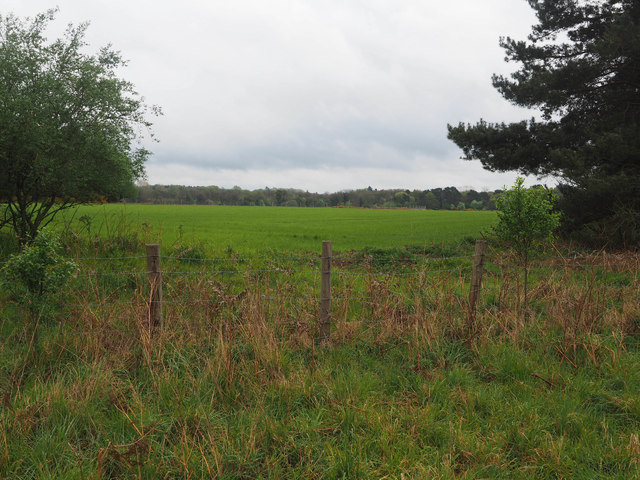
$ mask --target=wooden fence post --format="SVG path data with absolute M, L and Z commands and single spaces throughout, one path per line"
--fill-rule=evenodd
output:
M 149 317 L 151 327 L 163 327 L 162 299 L 162 277 L 160 251 L 160 244 L 146 244 L 148 274 L 150 290 Z
M 468 325 L 469 334 L 472 335 L 475 333 L 476 325 L 477 306 L 481 290 L 481 286 L 484 267 L 484 261 L 487 241 L 483 239 L 476 241 L 475 248 L 475 252 L 473 256 L 473 266 L 471 283 L 469 296 L 468 315 Z
M 331 268 L 332 246 L 332 242 L 323 240 L 322 245 L 321 268 L 321 286 L 320 309 L 320 317 L 319 340 L 328 340 L 330 336 L 331 326 Z

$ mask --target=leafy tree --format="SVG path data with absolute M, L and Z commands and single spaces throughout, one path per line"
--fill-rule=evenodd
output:
M 443 208 L 455 209 L 462 200 L 462 194 L 454 187 L 445 187 L 442 191 L 441 197 L 442 207 Z
M 13 15 L 0 16 L 0 227 L 10 225 L 22 243 L 32 241 L 39 230 L 52 220 L 57 213 L 78 203 L 104 198 L 118 198 L 133 191 L 133 181 L 144 176 L 144 162 L 150 153 L 139 144 L 141 131 L 151 126 L 146 116 L 160 113 L 156 107 L 147 107 L 132 84 L 118 77 L 117 71 L 126 64 L 118 52 L 106 46 L 95 55 L 84 54 L 86 22 L 76 27 L 70 25 L 63 37 L 50 42 L 44 36 L 48 24 L 54 20 L 56 10 L 50 10 L 33 18 L 20 19 Z
M 279 206 L 283 206 L 288 199 L 289 196 L 287 191 L 284 189 L 277 189 L 275 192 L 275 197 L 276 205 Z
M 461 193 L 462 194 L 462 201 L 466 203 L 466 204 L 470 204 L 471 202 L 481 200 L 480 193 L 472 189 Z
M 518 177 L 514 186 L 496 197 L 496 206 L 498 210 L 498 223 L 492 228 L 498 239 L 504 242 L 512 248 L 518 256 L 524 271 L 524 298 L 525 312 L 528 304 L 528 284 L 529 262 L 532 253 L 543 244 L 553 238 L 553 232 L 558 228 L 560 220 L 560 213 L 553 211 L 554 198 L 550 191 L 540 187 L 524 188 L 524 178 Z
M 482 201 L 478 200 L 472 200 L 470 204 L 470 208 L 474 210 L 482 210 L 484 207 L 484 205 Z
M 410 200 L 410 194 L 404 191 L 399 191 L 394 194 L 394 199 L 395 203 L 399 206 L 407 206 Z
M 428 209 L 439 209 L 440 207 L 440 203 L 437 198 L 435 194 L 431 191 L 428 191 L 425 195 L 425 208 Z
M 508 124 L 480 121 L 474 125 L 448 126 L 449 138 L 462 148 L 466 159 L 479 159 L 485 168 L 494 171 L 516 170 L 524 174 L 559 176 L 564 227 L 570 231 L 592 232 L 595 240 L 631 244 L 640 240 L 640 3 L 636 0 L 527 0 L 539 18 L 526 42 L 503 37 L 499 42 L 506 52 L 506 60 L 518 63 L 520 68 L 509 77 L 493 75 L 493 85 L 508 101 L 523 107 L 539 109 L 542 118 Z

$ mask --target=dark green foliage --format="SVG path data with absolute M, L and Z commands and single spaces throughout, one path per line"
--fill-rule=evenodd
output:
M 11 235 L 9 231 L 3 230 L 5 231 L 0 231 L 0 261 L 4 259 L 10 255 L 10 254 L 15 253 L 19 250 L 19 245 L 15 236 Z
M 47 316 L 53 312 L 53 301 L 56 295 L 63 290 L 66 283 L 77 268 L 77 265 L 62 258 L 59 253 L 60 245 L 52 233 L 44 231 L 34 240 L 32 245 L 24 248 L 22 252 L 13 255 L 9 258 L 0 271 L 0 286 L 9 294 L 9 298 L 28 310 L 33 315 L 37 314 Z
M 524 174 L 553 175 L 562 179 L 561 189 L 565 231 L 582 232 L 582 238 L 601 244 L 607 242 L 619 245 L 636 245 L 640 236 L 640 45 L 640 6 L 637 1 L 617 0 L 583 2 L 575 0 L 558 2 L 530 0 L 530 4 L 539 19 L 526 42 L 503 37 L 500 44 L 506 50 L 506 60 L 520 63 L 520 68 L 508 78 L 494 74 L 493 85 L 506 99 L 517 105 L 540 110 L 542 119 L 508 124 L 481 121 L 474 125 L 449 126 L 449 136 L 463 151 L 466 159 L 479 159 L 485 168 L 494 171 L 516 170 Z
M 593 246 L 637 248 L 640 243 L 640 190 L 636 180 L 631 181 L 627 176 L 623 175 L 600 179 L 596 178 L 589 179 L 582 182 L 583 187 L 579 188 L 569 185 L 562 185 L 558 187 L 561 194 L 559 198 L 558 207 L 564 214 L 563 230 L 571 234 L 573 238 L 587 245 Z
M 344 206 L 362 208 L 403 208 L 439 210 L 448 210 L 462 202 L 468 207 L 479 210 L 495 208 L 492 199 L 496 192 L 458 191 L 456 187 L 436 188 L 429 190 L 368 189 L 347 190 L 331 193 L 316 193 L 294 189 L 268 189 L 245 190 L 238 187 L 228 189 L 212 186 L 150 185 L 144 183 L 136 187 L 136 192 L 127 202 L 164 204 L 184 204 L 240 206 L 286 206 L 307 207 Z
M 126 63 L 117 52 L 107 46 L 94 55 L 84 54 L 86 23 L 76 27 L 70 26 L 62 38 L 48 42 L 44 35 L 48 24 L 54 19 L 55 9 L 31 19 L 22 20 L 12 15 L 0 16 L 0 226 L 9 225 L 22 242 L 28 242 L 61 210 L 81 202 L 103 199 L 118 199 L 133 192 L 133 181 L 144 174 L 144 162 L 149 153 L 137 143 L 141 130 L 151 126 L 146 117 L 147 109 L 131 83 L 118 78 L 117 73 Z

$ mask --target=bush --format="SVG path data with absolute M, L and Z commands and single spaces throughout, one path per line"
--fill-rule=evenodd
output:
M 58 252 L 61 248 L 59 242 L 51 232 L 44 230 L 39 233 L 31 245 L 27 246 L 19 253 L 11 255 L 0 271 L 0 286 L 9 294 L 9 299 L 18 303 L 29 311 L 32 315 L 36 314 L 40 317 L 53 315 L 55 313 L 54 300 L 77 269 L 77 265 L 73 262 L 65 260 Z
M 554 204 L 555 200 L 551 192 L 541 187 L 524 188 L 524 178 L 518 177 L 514 186 L 496 197 L 496 207 L 498 211 L 498 223 L 492 229 L 498 239 L 513 249 L 520 261 L 524 271 L 524 297 L 525 315 L 527 306 L 529 261 L 532 254 L 544 244 L 554 238 L 554 231 L 558 228 L 560 221 L 560 214 L 554 211 Z

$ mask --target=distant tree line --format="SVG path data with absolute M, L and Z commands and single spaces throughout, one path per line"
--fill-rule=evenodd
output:
M 348 190 L 332 193 L 314 193 L 296 189 L 268 188 L 253 190 L 246 190 L 236 186 L 230 189 L 213 186 L 158 185 L 140 184 L 134 197 L 125 199 L 129 203 L 212 205 L 263 206 L 325 207 L 400 208 L 459 210 L 469 209 L 478 210 L 495 210 L 494 198 L 501 190 L 479 192 L 474 190 L 459 191 L 456 187 L 436 188 L 428 190 L 383 189 L 379 190 L 369 187 L 364 189 Z

